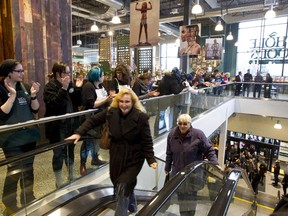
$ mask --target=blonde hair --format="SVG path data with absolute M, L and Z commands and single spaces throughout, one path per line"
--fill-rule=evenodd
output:
M 181 114 L 177 119 L 177 123 L 180 122 L 190 122 L 188 123 L 192 124 L 192 119 L 190 115 L 188 114 Z
M 141 103 L 138 97 L 134 92 L 132 89 L 126 88 L 124 88 L 120 91 L 119 91 L 113 99 L 111 105 L 110 103 L 109 109 L 112 108 L 119 108 L 119 102 L 122 97 L 127 94 L 131 96 L 133 107 L 138 110 L 144 113 L 146 113 L 146 111 L 144 107 Z

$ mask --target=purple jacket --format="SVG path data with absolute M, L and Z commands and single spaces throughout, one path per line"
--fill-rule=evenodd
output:
M 183 168 L 187 165 L 193 162 L 203 160 L 204 156 L 212 163 L 218 165 L 217 157 L 213 148 L 205 135 L 201 130 L 193 128 L 186 136 L 187 137 L 182 138 L 179 133 L 178 126 L 171 130 L 167 138 L 166 162 L 165 171 L 170 172 L 172 167 L 172 177 Z

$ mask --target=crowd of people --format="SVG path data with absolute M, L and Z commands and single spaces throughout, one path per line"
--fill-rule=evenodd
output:
M 256 98 L 256 95 L 259 99 L 260 98 L 262 90 L 263 90 L 263 97 L 266 98 L 271 98 L 271 94 L 273 79 L 270 74 L 271 73 L 266 73 L 266 75 L 264 79 L 263 77 L 259 71 L 257 71 L 257 73 L 254 79 L 251 73 L 249 68 L 246 73 L 243 76 L 241 71 L 240 70 L 236 76 L 234 81 L 237 82 L 235 88 L 235 96 L 240 96 L 241 94 L 244 98 L 246 91 L 246 96 L 249 97 L 251 88 L 253 87 L 253 97 Z
M 153 142 L 146 112 L 140 101 L 152 97 L 189 92 L 193 94 L 201 94 L 205 92 L 200 89 L 207 87 L 214 87 L 212 93 L 216 95 L 221 95 L 225 86 L 221 85 L 230 81 L 230 74 L 215 70 L 212 74 L 203 69 L 198 69 L 195 73 L 187 74 L 183 73 L 176 67 L 164 73 L 157 71 L 155 76 L 147 69 L 132 80 L 130 70 L 123 64 L 119 64 L 115 69 L 109 86 L 104 87 L 104 72 L 100 65 L 92 67 L 88 73 L 86 83 L 81 76 L 72 83 L 70 68 L 65 62 L 54 62 L 48 82 L 43 88 L 38 82 L 32 82 L 30 85 L 23 83 L 24 71 L 22 63 L 14 59 L 8 59 L 1 63 L 0 72 L 0 117 L 1 125 L 18 123 L 37 118 L 39 107 L 37 95 L 42 87 L 45 107 L 45 117 L 61 115 L 82 110 L 95 109 L 94 113 L 81 118 L 75 117 L 49 122 L 45 126 L 45 136 L 52 145 L 65 139 L 71 143 L 53 149 L 52 167 L 55 177 L 55 186 L 59 189 L 63 184 L 62 168 L 64 163 L 68 169 L 68 180 L 74 180 L 74 171 L 75 145 L 79 140 L 84 135 L 92 138 L 83 141 L 80 150 L 80 175 L 87 175 L 86 165 L 89 151 L 91 155 L 91 165 L 101 166 L 106 163 L 99 155 L 99 139 L 103 130 L 102 125 L 107 121 L 109 128 L 111 141 L 110 156 L 110 177 L 114 187 L 117 200 L 115 215 L 127 215 L 128 210 L 133 213 L 137 211 L 137 206 L 134 191 L 137 181 L 137 177 L 143 165 L 145 158 L 153 170 L 157 168 L 153 150 Z M 201 159 L 203 155 L 214 164 L 218 164 L 215 152 L 202 131 L 192 127 L 191 117 L 187 114 L 177 116 L 177 126 L 169 132 L 167 142 L 166 175 L 170 172 L 174 175 L 182 168 L 189 163 Z M 10 215 L 17 211 L 17 184 L 21 180 L 21 204 L 33 201 L 35 197 L 33 192 L 34 178 L 33 166 L 34 156 L 19 164 L 15 163 L 8 167 L 3 192 L 3 202 L 6 208 L 6 214 Z M 6 158 L 13 157 L 35 149 L 37 142 L 40 138 L 39 128 L 32 127 L 27 134 L 26 129 L 2 133 L 0 140 Z M 241 157 L 230 159 L 229 166 L 236 165 L 246 169 L 252 184 L 258 180 L 262 182 L 267 169 L 264 164 L 258 165 L 258 161 L 251 150 L 241 152 Z M 189 146 L 194 146 L 196 138 L 202 140 L 200 148 L 201 153 L 192 151 L 187 147 L 185 154 L 187 159 L 185 163 L 181 160 L 178 149 L 174 147 L 177 139 Z M 244 77 L 244 82 L 251 82 L 253 78 L 248 70 Z M 249 94 L 250 83 L 244 84 L 242 92 Z M 261 75 L 257 74 L 254 81 L 262 82 Z M 19 168 L 23 169 L 23 172 L 13 172 Z M 185 204 L 179 210 L 185 212 Z M 266 82 L 270 81 L 267 73 Z M 257 187 L 255 183 L 255 190 L 257 194 Z M 181 194 L 178 195 L 181 203 Z

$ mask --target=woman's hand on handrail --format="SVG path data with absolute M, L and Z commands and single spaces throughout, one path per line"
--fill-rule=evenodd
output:
M 65 140 L 74 140 L 74 144 L 75 144 L 80 140 L 81 136 L 82 135 L 76 134 L 75 134 L 71 135 L 71 136 L 66 138 Z

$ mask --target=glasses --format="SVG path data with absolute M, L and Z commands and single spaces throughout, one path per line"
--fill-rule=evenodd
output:
M 13 72 L 22 73 L 24 72 L 23 68 L 21 71 L 21 69 L 19 70 L 13 70 Z
M 178 122 L 176 123 L 180 126 L 186 126 L 186 127 L 191 123 L 185 122 Z

